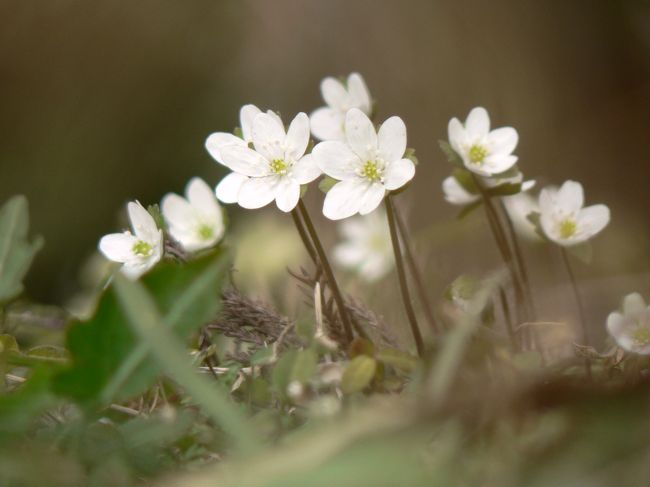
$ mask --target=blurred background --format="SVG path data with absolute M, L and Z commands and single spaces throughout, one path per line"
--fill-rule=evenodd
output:
M 484 273 L 500 264 L 481 211 L 458 223 L 457 210 L 444 202 L 439 184 L 451 170 L 438 146 L 451 116 L 465 117 L 470 108 L 481 104 L 489 110 L 494 126 L 513 125 L 520 133 L 520 168 L 541 185 L 575 179 L 585 184 L 587 204 L 606 203 L 612 210 L 612 223 L 596 241 L 592 265 L 574 264 L 595 325 L 601 328 L 605 316 L 628 291 L 650 292 L 650 190 L 650 2 L 638 0 L 564 1 L 502 0 L 492 2 L 396 0 L 261 1 L 79 0 L 18 1 L 2 0 L 0 12 L 0 201 L 20 192 L 30 198 L 33 232 L 44 235 L 46 243 L 29 277 L 27 289 L 31 298 L 50 303 L 63 303 L 78 289 L 80 267 L 95 251 L 98 238 L 123 226 L 119 213 L 128 199 L 154 204 L 168 191 L 181 192 L 188 178 L 198 174 L 214 186 L 225 173 L 202 148 L 206 136 L 213 131 L 231 131 L 238 123 L 238 110 L 245 102 L 280 111 L 287 121 L 298 111 L 309 112 L 322 105 L 318 84 L 324 76 L 361 72 L 378 104 L 379 121 L 398 113 L 407 123 L 409 142 L 421 162 L 412 189 L 398 197 L 397 204 L 408 219 L 431 296 L 440 296 L 445 286 L 461 273 Z M 259 262 L 272 262 L 278 273 L 305 260 L 298 252 L 277 250 L 300 248 L 288 218 L 272 207 L 256 212 L 228 208 L 235 236 L 257 225 L 257 243 L 240 256 L 240 265 L 258 273 Z M 561 319 L 575 310 L 563 284 L 566 278 L 556 249 L 527 245 L 525 251 L 533 269 L 533 280 L 545 320 Z M 355 285 L 370 301 L 398 293 L 391 277 L 371 289 Z M 336 225 L 319 218 L 317 223 L 328 245 L 337 241 Z M 293 243 L 276 246 L 270 256 L 258 242 L 283 234 Z M 319 215 L 322 197 L 314 186 L 307 196 L 313 215 Z M 401 306 L 383 307 L 384 314 L 401 313 Z

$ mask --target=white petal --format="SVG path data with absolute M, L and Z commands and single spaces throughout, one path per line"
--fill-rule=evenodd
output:
M 283 177 L 276 186 L 276 192 L 275 194 L 276 204 L 279 209 L 284 212 L 289 212 L 295 208 L 300 198 L 300 185 L 288 177 Z
M 314 158 L 321 171 L 335 179 L 344 180 L 352 179 L 357 177 L 357 170 L 364 164 L 359 158 L 350 148 L 347 144 L 339 141 L 325 141 L 316 145 L 312 152 Z
M 381 126 L 377 134 L 378 142 L 378 148 L 380 156 L 387 162 L 397 161 L 402 158 L 406 150 L 407 141 L 406 130 L 406 126 L 400 117 L 394 116 L 386 120 Z
M 327 77 L 321 81 L 321 93 L 324 100 L 329 107 L 340 109 L 344 108 L 348 95 L 346 89 L 340 81 L 332 77 Z
M 243 175 L 251 177 L 258 177 L 265 176 L 270 174 L 270 167 L 267 159 L 257 152 L 247 147 L 235 146 L 229 146 L 222 149 L 222 155 L 226 165 L 234 171 Z
M 554 187 L 548 187 L 541 190 L 539 197 L 539 205 L 540 211 L 542 215 L 549 215 L 553 213 L 555 208 L 555 203 L 554 203 L 557 192 Z
M 581 209 L 584 203 L 584 194 L 582 185 L 580 183 L 573 181 L 566 181 L 560 188 L 556 196 L 556 203 L 564 212 L 573 213 Z
M 465 128 L 469 137 L 473 139 L 484 137 L 488 135 L 490 128 L 490 120 L 487 111 L 482 107 L 476 107 L 470 111 L 465 123 Z
M 285 160 L 299 160 L 304 154 L 309 142 L 310 131 L 309 124 L 309 117 L 304 113 L 302 112 L 297 114 L 290 124 L 285 140 L 286 149 L 285 150 Z
M 358 212 L 362 202 L 362 197 L 367 186 L 366 182 L 358 178 L 351 180 L 343 181 L 336 184 L 328 191 L 324 200 L 323 213 L 326 217 L 332 220 L 339 220 L 353 215 Z
M 616 341 L 620 345 L 619 339 L 623 336 L 624 332 L 625 324 L 625 320 L 622 314 L 617 312 L 613 312 L 608 315 L 607 320 L 606 326 L 609 333 Z
M 384 184 L 387 190 L 394 190 L 401 187 L 413 178 L 415 171 L 415 166 L 410 159 L 402 159 L 389 163 L 384 172 Z
M 169 228 L 170 234 L 177 240 L 182 240 L 184 235 L 192 233 L 197 224 L 196 211 L 188 201 L 177 194 L 169 193 L 162 199 L 161 206 L 161 212 Z
M 636 315 L 640 313 L 643 313 L 646 308 L 645 302 L 643 298 L 640 294 L 635 292 L 628 295 L 624 297 L 623 302 L 623 312 L 627 315 Z
M 530 180 L 522 182 L 521 187 L 521 192 L 526 192 L 533 188 L 536 184 L 536 180 Z
M 367 254 L 367 250 L 363 247 L 352 242 L 348 242 L 337 245 L 334 249 L 333 254 L 334 260 L 341 266 L 350 268 L 355 267 L 363 261 Z
M 470 162 L 465 162 L 465 167 L 471 171 L 482 176 L 489 177 L 503 173 L 509 170 L 516 164 L 518 157 L 511 155 L 504 155 L 496 154 L 494 155 L 490 155 L 485 159 L 481 165 L 474 164 Z
M 291 171 L 291 174 L 294 180 L 301 184 L 308 184 L 317 178 L 321 175 L 321 171 L 317 164 L 315 159 L 312 154 L 307 154 L 294 164 Z
M 452 118 L 448 124 L 448 135 L 449 143 L 454 150 L 459 153 L 462 151 L 462 145 L 466 137 L 465 129 L 461 122 L 456 118 Z
M 284 152 L 282 147 L 286 136 L 284 128 L 280 122 L 274 117 L 266 113 L 260 113 L 255 118 L 253 122 L 253 143 L 256 151 L 261 154 L 270 161 L 278 159 L 283 161 L 284 157 Z
M 360 109 L 369 116 L 373 107 L 368 89 L 361 75 L 357 73 L 352 73 L 348 76 L 347 83 L 347 89 L 349 96 L 350 107 L 356 107 Z
M 511 154 L 517 145 L 518 141 L 518 133 L 513 127 L 503 127 L 491 131 L 488 136 L 488 143 L 490 147 L 490 151 L 494 154 L 498 154 L 507 155 Z
M 601 205 L 595 205 L 582 209 L 578 215 L 577 220 L 577 233 L 584 235 L 587 239 L 592 237 L 604 229 L 610 221 L 610 209 L 605 205 L 599 204 Z
M 135 235 L 140 239 L 146 242 L 151 243 L 156 242 L 159 232 L 154 219 L 144 207 L 138 202 L 129 202 L 127 207 L 130 221 Z
M 243 183 L 239 192 L 238 204 L 244 208 L 251 209 L 256 209 L 265 206 L 275 199 L 275 190 L 279 180 L 278 176 L 273 175 L 259 178 L 251 178 L 247 181 Z
M 364 162 L 368 160 L 374 160 L 374 153 L 377 148 L 377 135 L 374 127 L 368 116 L 364 114 L 361 110 L 354 108 L 348 111 L 346 115 L 345 128 L 347 142 L 351 148 Z
M 222 215 L 221 209 L 211 188 L 200 178 L 194 176 L 189 182 L 186 188 L 186 195 L 189 202 L 200 214 L 211 222 L 221 221 Z
M 133 255 L 133 247 L 137 241 L 137 238 L 129 233 L 116 233 L 103 236 L 99 243 L 99 249 L 106 258 L 112 261 L 123 263 L 130 259 Z
M 361 204 L 359 208 L 359 212 L 362 216 L 370 213 L 376 209 L 384 198 L 386 190 L 383 184 L 375 183 L 370 183 L 367 187 L 361 199 Z
M 260 109 L 254 105 L 249 104 L 241 107 L 240 111 L 240 127 L 242 131 L 243 139 L 246 144 L 252 142 L 252 127 L 254 118 L 257 114 L 262 113 Z
M 310 126 L 313 136 L 321 140 L 344 140 L 345 134 L 343 129 L 345 120 L 345 116 L 343 112 L 327 107 L 323 107 L 314 111 L 310 116 Z
M 470 193 L 463 188 L 453 176 L 449 176 L 443 180 L 442 187 L 445 199 L 448 202 L 455 205 L 466 205 L 476 201 L 480 198 L 479 195 Z
M 210 155 L 218 162 L 225 165 L 221 152 L 222 149 L 230 145 L 235 145 L 244 146 L 246 142 L 232 134 L 223 132 L 217 132 L 208 136 L 205 143 L 205 146 Z
M 224 203 L 236 203 L 238 199 L 238 194 L 242 184 L 249 179 L 247 176 L 234 172 L 232 172 L 224 177 L 216 187 L 216 195 L 219 200 Z

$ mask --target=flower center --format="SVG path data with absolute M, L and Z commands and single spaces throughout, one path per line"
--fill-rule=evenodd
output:
M 559 233 L 561 238 L 566 239 L 570 238 L 576 233 L 577 227 L 576 221 L 570 218 L 566 218 L 559 223 Z
M 198 228 L 197 232 L 199 236 L 200 239 L 205 241 L 209 240 L 214 236 L 214 232 L 212 227 L 206 224 L 201 224 Z
M 366 161 L 364 165 L 361 170 L 360 175 L 365 178 L 372 182 L 378 182 L 381 178 L 381 171 L 377 166 L 376 162 L 372 161 Z
M 470 162 L 474 164 L 481 165 L 488 154 L 487 149 L 481 145 L 477 144 L 473 144 L 470 148 L 468 152 Z
M 270 162 L 270 168 L 272 172 L 279 175 L 283 175 L 287 173 L 287 165 L 285 161 L 281 159 L 275 159 Z
M 636 345 L 641 346 L 645 346 L 650 344 L 650 327 L 646 326 L 636 328 L 631 334 L 631 337 L 634 341 Z
M 133 253 L 140 256 L 147 257 L 151 255 L 153 249 L 152 245 L 142 240 L 138 240 L 133 246 L 132 249 Z

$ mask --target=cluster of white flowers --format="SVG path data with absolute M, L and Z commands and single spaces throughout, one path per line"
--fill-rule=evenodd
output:
M 601 204 L 584 208 L 584 193 L 581 184 L 573 181 L 567 181 L 560 188 L 548 187 L 542 190 L 537 201 L 527 193 L 536 185 L 534 180 L 525 181 L 522 172 L 515 166 L 519 158 L 512 154 L 518 143 L 518 132 L 510 126 L 490 130 L 490 119 L 486 110 L 480 106 L 471 110 L 464 124 L 456 118 L 451 119 L 448 126 L 449 147 L 462 166 L 452 175 L 443 180 L 442 187 L 445 199 L 451 204 L 465 206 L 476 204 L 481 201 L 482 195 L 501 197 L 509 216 L 520 235 L 534 240 L 543 237 L 561 246 L 568 247 L 586 242 L 606 227 L 610 219 L 609 207 Z M 537 214 L 539 222 L 534 221 Z
M 609 314 L 607 321 L 607 329 L 609 333 L 620 347 L 627 351 L 644 355 L 650 355 L 650 305 L 647 306 L 642 296 L 638 293 L 633 293 L 628 295 L 623 299 L 622 312 L 616 311 Z
M 212 247 L 220 241 L 224 233 L 223 213 L 210 187 L 201 178 L 192 178 L 187 185 L 184 198 L 171 192 L 162 199 L 161 208 L 169 236 L 186 252 L 195 252 Z M 163 233 L 152 216 L 138 201 L 128 203 L 127 207 L 129 219 L 133 232 L 128 231 L 106 235 L 99 241 L 99 249 L 106 258 L 122 264 L 121 270 L 128 278 L 137 279 L 162 259 L 164 238 Z

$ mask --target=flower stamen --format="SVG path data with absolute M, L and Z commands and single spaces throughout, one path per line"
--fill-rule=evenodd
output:
M 575 235 L 577 229 L 577 225 L 575 220 L 571 218 L 566 218 L 559 222 L 558 230 L 561 238 L 567 239 Z
M 285 161 L 281 159 L 275 159 L 270 162 L 270 168 L 271 170 L 274 174 L 283 175 L 287 173 L 287 165 Z
M 381 180 L 381 172 L 377 165 L 375 161 L 366 161 L 360 172 L 360 175 L 365 178 L 372 182 L 377 182 Z
M 482 165 L 484 161 L 488 154 L 487 150 L 484 146 L 477 144 L 473 144 L 470 148 L 468 152 L 469 159 L 471 163 L 478 165 Z
M 133 246 L 132 249 L 133 253 L 140 256 L 147 257 L 151 255 L 153 249 L 152 245 L 142 240 L 138 240 Z
M 650 344 L 650 327 L 646 326 L 636 328 L 631 334 L 631 337 L 634 341 L 636 345 L 641 346 L 645 346 Z
M 200 239 L 204 241 L 207 241 L 213 238 L 214 234 L 214 232 L 213 227 L 210 226 L 206 224 L 201 224 L 198 228 L 197 232 Z

